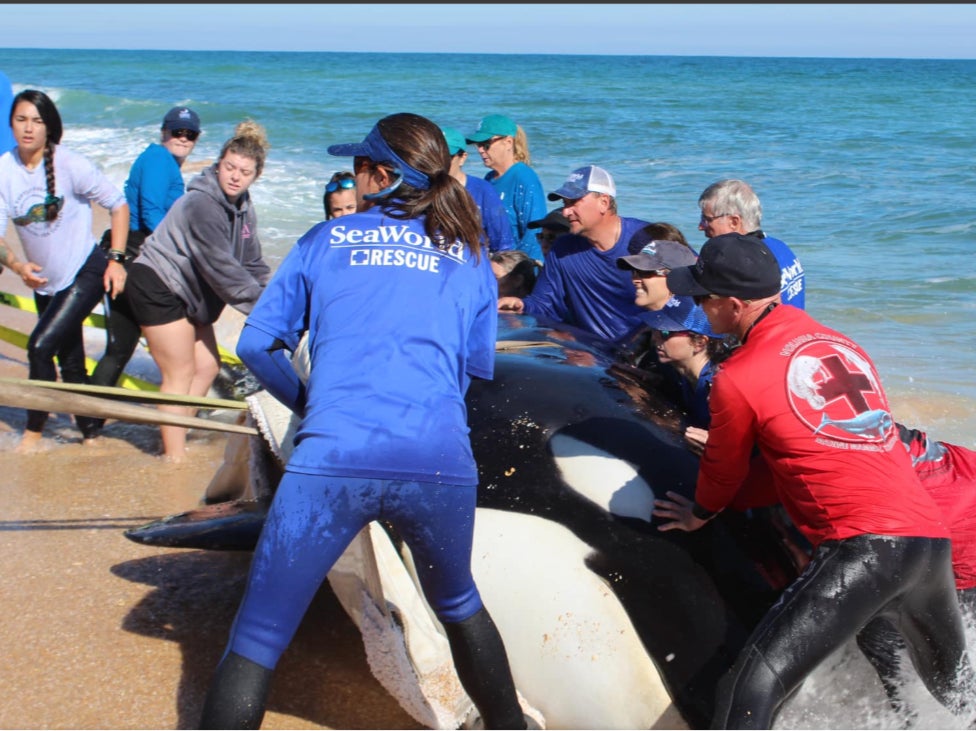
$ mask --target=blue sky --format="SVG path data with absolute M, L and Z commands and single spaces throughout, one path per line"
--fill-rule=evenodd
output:
M 5 48 L 61 48 L 432 52 L 775 56 L 976 59 L 976 4 L 603 4 L 581 4 L 456 4 L 452 5 L 348 3 L 340 4 L 165 4 L 129 5 L 83 4 L 0 4 L 0 25 Z

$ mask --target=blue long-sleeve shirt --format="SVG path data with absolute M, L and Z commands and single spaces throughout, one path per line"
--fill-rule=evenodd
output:
M 580 235 L 566 234 L 557 239 L 545 260 L 544 266 L 531 294 L 523 299 L 525 313 L 541 318 L 572 325 L 612 341 L 624 337 L 643 325 L 643 309 L 634 303 L 635 293 L 630 272 L 617 267 L 616 260 L 632 253 L 628 247 L 631 236 L 638 230 L 646 226 L 648 222 L 635 218 L 621 217 L 621 234 L 613 247 L 605 252 L 597 248 L 586 238 Z
M 141 230 L 148 233 L 154 231 L 172 205 L 186 190 L 180 167 L 175 157 L 164 147 L 157 143 L 152 143 L 141 153 L 132 166 L 124 186 L 124 192 L 130 208 L 130 230 Z

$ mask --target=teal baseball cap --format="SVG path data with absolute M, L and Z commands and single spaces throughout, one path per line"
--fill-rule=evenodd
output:
M 500 136 L 507 136 L 514 137 L 517 133 L 517 126 L 513 120 L 506 116 L 497 114 L 484 117 L 475 131 L 466 136 L 466 140 L 468 144 L 483 142 L 493 137 Z
M 466 139 L 462 133 L 453 127 L 440 127 L 445 138 L 450 154 L 453 156 L 460 152 L 465 150 L 467 145 Z

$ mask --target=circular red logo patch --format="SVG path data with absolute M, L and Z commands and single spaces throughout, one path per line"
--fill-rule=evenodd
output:
M 791 354 L 787 375 L 789 401 L 794 412 L 814 433 L 840 441 L 862 443 L 884 443 L 894 424 L 878 376 L 869 360 L 862 354 L 842 344 L 825 340 L 818 340 L 803 345 Z

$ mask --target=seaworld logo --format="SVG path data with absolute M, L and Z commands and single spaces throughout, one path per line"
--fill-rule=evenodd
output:
M 461 263 L 465 262 L 463 242 L 456 241 L 448 248 L 440 248 L 426 234 L 413 230 L 405 224 L 399 225 L 383 225 L 365 230 L 356 228 L 351 229 L 343 225 L 336 225 L 329 230 L 329 244 L 333 246 L 385 245 L 404 246 L 429 250 L 428 256 L 447 256 Z M 378 263 L 382 265 L 395 265 L 390 258 L 384 255 L 382 263 L 370 255 L 369 261 L 351 261 L 355 264 Z M 406 258 L 400 256 L 399 261 L 402 263 L 406 262 Z

